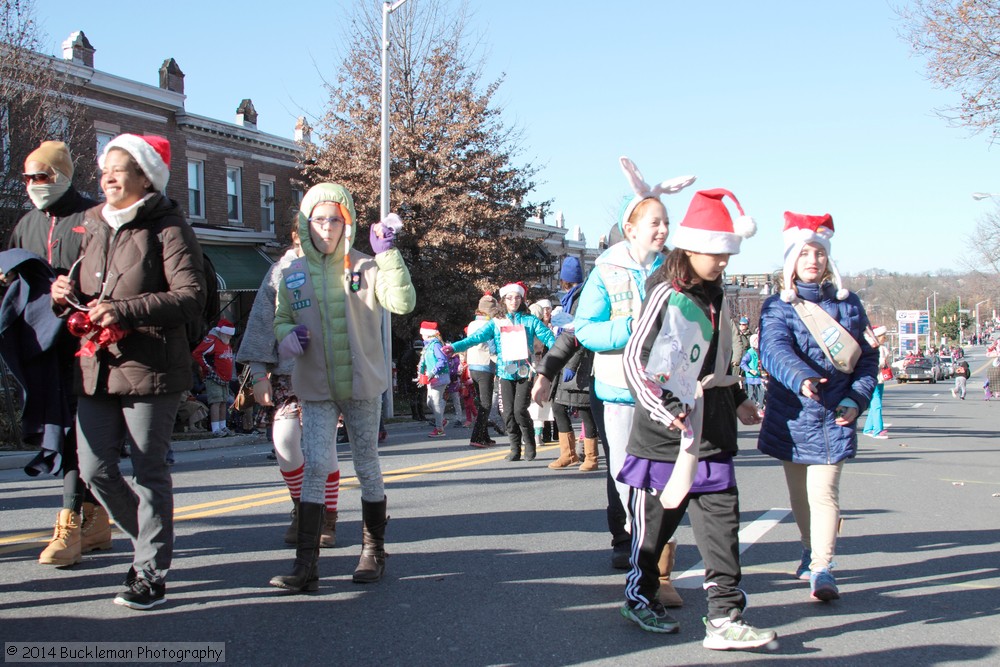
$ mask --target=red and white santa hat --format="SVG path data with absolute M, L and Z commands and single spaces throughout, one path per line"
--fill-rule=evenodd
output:
M 116 148 L 125 151 L 135 159 L 139 166 L 152 183 L 155 190 L 163 193 L 169 179 L 171 152 L 169 142 L 166 138 L 154 135 L 145 135 L 123 134 L 111 140 L 105 147 L 98 159 L 99 167 L 103 170 L 106 157 L 109 151 Z
M 421 321 L 420 332 L 421 336 L 426 337 L 440 336 L 437 323 L 433 321 Z
M 236 331 L 234 324 L 225 318 L 221 318 L 218 322 L 215 328 L 219 333 L 225 334 L 230 336 L 235 335 Z
M 803 247 L 809 243 L 814 243 L 822 247 L 826 252 L 828 260 L 828 268 L 833 275 L 837 289 L 836 296 L 838 300 L 845 300 L 849 293 L 843 286 L 842 279 L 830 254 L 830 240 L 835 232 L 831 214 L 817 215 L 810 215 L 785 211 L 784 215 L 785 223 L 782 235 L 785 247 L 783 267 L 783 288 L 780 296 L 783 301 L 791 303 L 797 296 L 794 280 L 795 266 Z
M 526 291 L 520 282 L 507 284 L 498 291 L 502 300 L 504 298 L 510 294 L 516 294 L 520 295 L 522 299 L 525 297 Z
M 686 215 L 673 236 L 673 245 L 677 248 L 708 254 L 739 254 L 742 240 L 753 236 L 756 231 L 756 225 L 752 218 L 746 216 L 736 197 L 728 190 L 719 188 L 696 192 L 691 202 Z M 723 201 L 723 197 L 730 197 L 739 214 L 734 220 Z

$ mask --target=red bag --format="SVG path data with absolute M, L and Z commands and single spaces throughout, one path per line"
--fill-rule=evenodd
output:
M 888 381 L 892 380 L 894 376 L 891 367 L 887 367 L 883 368 L 879 371 L 882 381 Z

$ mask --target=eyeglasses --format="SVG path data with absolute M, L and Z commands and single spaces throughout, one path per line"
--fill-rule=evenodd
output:
M 516 294 L 509 294 L 505 296 L 504 295 L 504 300 L 521 300 L 522 298 L 520 295 Z
M 309 218 L 309 222 L 314 223 L 321 226 L 331 226 L 338 223 L 343 223 L 343 220 L 339 217 L 334 217 L 318 216 Z
M 38 172 L 36 173 L 23 173 L 22 176 L 25 184 L 29 184 L 33 182 L 44 184 L 51 182 L 54 177 L 48 173 L 44 172 Z

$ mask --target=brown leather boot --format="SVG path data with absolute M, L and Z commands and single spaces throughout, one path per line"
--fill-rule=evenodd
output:
M 659 561 L 659 587 L 658 596 L 659 600 L 665 607 L 674 608 L 678 608 L 683 606 L 683 600 L 672 584 L 671 580 L 671 576 L 675 561 L 676 547 L 676 541 L 669 541 L 661 553 Z
M 297 544 L 297 539 L 299 523 L 299 517 L 300 499 L 292 498 L 293 506 L 290 515 L 291 520 L 284 536 L 284 542 L 287 544 L 293 545 Z
M 57 517 L 57 521 L 55 525 L 53 538 L 40 555 L 39 560 L 40 564 L 59 566 L 68 566 L 81 562 L 81 529 L 79 517 L 76 513 L 68 509 L 61 509 Z
M 551 462 L 547 467 L 551 469 L 563 469 L 580 462 L 576 457 L 575 448 L 575 437 L 572 432 L 564 433 L 560 432 L 558 435 L 560 447 L 560 454 L 559 458 Z
M 327 509 L 323 526 L 321 531 L 320 548 L 327 548 L 334 547 L 336 543 L 336 533 L 337 511 Z
M 384 576 L 386 555 L 384 548 L 384 541 L 385 529 L 388 519 L 386 512 L 387 506 L 387 501 L 384 497 L 381 502 L 370 502 L 362 500 L 363 536 L 363 549 L 358 565 L 353 575 L 353 583 L 372 583 L 377 582 Z
M 582 471 L 592 471 L 598 469 L 598 440 L 595 438 L 585 438 L 584 443 L 585 459 L 578 470 Z
M 87 553 L 97 550 L 107 550 L 112 548 L 112 530 L 110 518 L 106 509 L 99 504 L 83 502 L 82 507 L 81 553 Z

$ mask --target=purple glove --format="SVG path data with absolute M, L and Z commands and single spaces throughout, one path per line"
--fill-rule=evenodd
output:
M 370 242 L 372 249 L 375 254 L 385 252 L 393 248 L 395 244 L 396 232 L 402 228 L 402 221 L 396 214 L 390 213 L 380 222 L 372 225 L 370 232 Z
M 564 382 L 569 382 L 575 377 L 576 373 L 574 370 L 569 369 L 565 369 L 563 373 L 563 377 L 562 378 Z
M 310 335 L 308 330 L 305 325 L 298 325 L 279 343 L 278 347 L 279 357 L 283 360 L 302 355 L 308 346 L 310 339 Z

